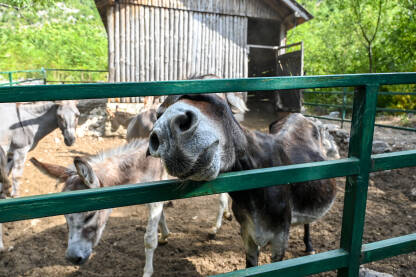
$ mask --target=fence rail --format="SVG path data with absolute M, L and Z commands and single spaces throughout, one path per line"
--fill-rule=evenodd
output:
M 341 110 L 341 118 L 337 118 L 324 116 L 320 116 L 309 114 L 304 114 L 305 116 L 334 121 L 341 121 L 341 128 L 343 128 L 344 122 L 350 122 L 352 121 L 346 118 L 347 110 L 353 110 L 353 105 L 347 105 L 347 95 L 351 95 L 355 94 L 345 88 L 343 91 L 303 91 L 304 94 L 312 94 L 335 95 L 343 95 L 342 104 L 331 104 L 308 102 L 303 102 L 303 105 L 307 106 L 318 107 L 322 107 L 337 108 Z M 416 110 L 401 109 L 385 108 L 377 107 L 375 111 L 379 112 L 400 113 L 415 114 Z M 397 126 L 382 124 L 375 124 L 375 126 L 379 127 L 396 129 L 400 130 L 411 131 L 416 132 L 416 128 L 405 127 Z M 377 95 L 405 95 L 416 96 L 416 93 L 408 92 L 393 92 L 379 91 Z
M 405 253 L 416 251 L 416 233 L 363 245 L 362 242 L 369 175 L 370 172 L 407 167 L 416 166 L 416 150 L 405 151 L 376 155 L 371 155 L 371 150 L 375 119 L 377 96 L 380 85 L 395 84 L 416 84 L 416 73 L 393 73 L 387 74 L 334 75 L 330 76 L 277 77 L 238 79 L 174 81 L 138 83 L 122 83 L 28 86 L 0 87 L 0 102 L 20 102 L 46 100 L 82 99 L 99 98 L 150 96 L 242 91 L 325 88 L 330 87 L 355 87 L 351 133 L 348 158 L 339 160 L 300 164 L 222 174 L 216 180 L 208 182 L 189 182 L 185 189 L 178 189 L 178 181 L 164 181 L 60 193 L 11 199 L 0 200 L 0 222 L 4 222 L 49 216 L 84 211 L 131 205 L 234 191 L 333 177 L 347 176 L 342 224 L 340 249 L 219 275 L 218 276 L 280 276 L 301 276 L 338 269 L 338 276 L 357 276 L 360 264 L 366 263 Z
M 107 73 L 109 72 L 106 70 L 100 70 L 78 69 L 64 69 L 44 68 L 39 69 L 27 70 L 4 71 L 0 71 L 0 75 L 8 75 L 8 82 L 0 83 L 0 87 L 3 86 L 8 86 L 19 85 L 25 83 L 36 81 L 43 81 L 43 85 L 57 83 L 61 84 L 76 83 L 89 83 L 98 82 L 92 80 L 89 75 L 96 73 L 98 74 Z M 83 77 L 83 78 L 79 80 L 73 79 L 73 76 L 69 79 L 64 75 L 61 74 L 66 72 L 75 73 L 87 74 L 88 78 Z M 33 78 L 29 77 L 19 79 L 18 81 L 14 81 L 13 75 L 24 73 L 32 75 L 37 74 L 41 77 L 37 78 Z M 52 79 L 48 76 L 48 72 L 53 73 Z M 107 82 L 107 77 L 103 78 L 105 79 L 98 81 Z

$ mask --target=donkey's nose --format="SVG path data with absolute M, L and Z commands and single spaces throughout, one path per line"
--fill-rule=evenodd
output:
M 80 254 L 76 255 L 70 256 L 66 256 L 67 260 L 76 265 L 80 265 L 85 263 L 88 259 L 89 256 L 84 256 Z
M 194 112 L 190 110 L 188 110 L 184 112 L 173 117 L 170 124 L 170 127 L 172 134 L 178 137 L 186 135 L 191 135 L 196 129 L 198 125 L 198 115 Z
M 158 132 L 155 130 L 153 130 L 150 135 L 148 153 L 154 157 L 159 157 L 160 155 L 158 149 L 159 151 L 160 142 Z

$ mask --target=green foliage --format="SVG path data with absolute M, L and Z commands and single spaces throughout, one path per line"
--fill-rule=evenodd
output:
M 107 39 L 105 30 L 95 6 L 94 1 L 78 0 L 67 0 L 60 2 L 54 2 L 50 0 L 29 1 L 25 0 L 8 0 L 6 4 L 22 7 L 18 9 L 12 8 L 0 8 L 0 71 L 47 68 L 94 69 L 107 69 Z
M 304 62 L 305 74 L 310 75 L 339 74 L 350 73 L 369 73 L 369 65 L 368 50 L 366 42 L 358 23 L 358 14 L 362 15 L 360 21 L 369 38 L 373 35 L 377 21 L 379 0 L 326 0 L 299 0 L 301 4 L 314 15 L 314 19 L 291 30 L 288 34 L 288 44 L 303 40 L 305 49 Z M 382 0 L 382 7 L 381 18 L 377 33 L 372 44 L 374 72 L 416 72 L 416 2 L 412 0 Z M 406 109 L 416 108 L 413 99 L 402 96 L 394 96 L 392 97 L 379 97 L 379 105 L 383 107 L 408 108 Z M 416 91 L 414 86 L 401 86 L 400 88 L 394 87 L 384 88 L 384 90 L 414 92 Z M 326 97 L 310 96 L 309 101 L 326 103 L 332 99 Z M 354 4 L 360 7 L 355 8 Z

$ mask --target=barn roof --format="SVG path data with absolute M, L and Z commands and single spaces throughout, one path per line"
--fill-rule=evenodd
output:
M 244 16 L 255 18 L 272 19 L 283 23 L 286 25 L 286 29 L 290 29 L 313 18 L 313 17 L 307 10 L 294 0 L 95 0 L 96 5 L 99 10 L 102 17 L 105 23 L 105 6 L 112 5 L 116 2 L 121 3 L 141 5 L 166 8 L 204 12 L 208 12 L 231 15 Z

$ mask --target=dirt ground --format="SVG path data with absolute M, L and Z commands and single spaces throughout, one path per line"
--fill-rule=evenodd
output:
M 0 276 L 98 276 L 102 277 L 123 276 L 142 276 L 144 261 L 144 252 L 143 237 L 146 224 L 147 210 L 145 205 L 114 209 L 101 241 L 89 261 L 84 266 L 74 266 L 68 263 L 64 257 L 67 241 L 67 231 L 64 217 L 60 216 L 9 223 L 4 224 L 4 237 L 5 245 L 8 250 L 0 255 Z M 239 234 L 239 227 L 236 221 L 226 222 L 215 240 L 208 240 L 207 232 L 214 222 L 217 209 L 217 196 L 204 197 L 174 201 L 173 207 L 166 208 L 167 222 L 172 233 L 168 244 L 156 249 L 154 262 L 155 276 L 204 276 L 226 272 L 244 268 L 245 263 L 243 247 Z M 370 242 L 416 232 L 416 199 L 411 194 L 411 190 L 415 189 L 416 175 L 414 168 L 409 168 L 374 174 L 370 177 L 374 183 L 369 188 L 364 242 Z M 59 132 L 55 131 L 41 142 L 35 150 L 29 153 L 29 157 L 36 157 L 42 161 L 65 165 L 69 164 L 75 155 L 94 154 L 101 150 L 123 144 L 124 140 L 120 138 L 102 138 L 86 137 L 78 138 L 74 146 L 66 147 Z M 339 190 L 335 204 L 327 216 L 312 225 L 312 240 L 317 253 L 339 248 L 342 210 L 343 206 L 344 178 L 338 178 Z M 57 184 L 55 180 L 45 176 L 27 161 L 20 190 L 22 196 L 43 194 L 61 191 L 62 184 Z M 366 265 L 371 269 L 392 274 L 396 276 L 416 276 L 416 254 L 412 253 Z M 292 226 L 289 245 L 284 259 L 288 259 L 304 255 L 303 228 Z M 415 134 L 398 131 L 388 130 L 392 137 L 410 138 L 410 143 L 404 142 L 406 149 L 416 148 Z M 261 264 L 270 263 L 270 253 L 267 248 L 260 256 Z M 333 271 L 318 276 L 336 276 Z M 380 136 L 386 131 L 378 131 Z

